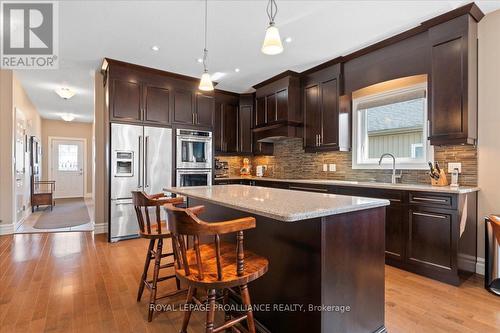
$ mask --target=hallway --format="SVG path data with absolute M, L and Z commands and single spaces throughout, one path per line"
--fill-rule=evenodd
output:
M 56 199 L 56 204 L 51 212 L 50 207 L 41 207 L 27 217 L 17 228 L 16 233 L 34 233 L 57 232 L 82 231 L 94 231 L 94 223 L 93 219 L 94 213 L 94 205 L 91 198 L 77 198 L 75 199 Z

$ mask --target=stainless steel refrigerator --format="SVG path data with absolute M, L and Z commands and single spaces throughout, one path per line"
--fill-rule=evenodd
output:
M 135 125 L 118 124 L 112 123 L 111 128 L 111 161 L 110 216 L 110 241 L 114 242 L 119 240 L 137 237 L 139 229 L 132 201 L 132 191 L 142 190 L 149 194 L 160 193 L 164 187 L 172 186 L 172 130 L 168 128 L 150 127 Z

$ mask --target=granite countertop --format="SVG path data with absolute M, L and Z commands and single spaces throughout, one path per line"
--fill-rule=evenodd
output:
M 386 200 L 360 197 L 287 190 L 255 186 L 237 185 L 222 185 L 218 186 L 180 187 L 165 188 L 165 192 L 170 192 L 197 199 L 204 200 L 219 205 L 258 215 L 264 216 L 281 221 L 290 222 L 339 214 L 356 211 L 379 207 L 388 206 L 390 202 Z
M 479 187 L 465 186 L 454 187 L 448 186 L 439 187 L 428 184 L 396 184 L 377 182 L 344 181 L 344 180 L 313 179 L 282 179 L 266 177 L 241 177 L 237 177 L 219 178 L 215 181 L 230 180 L 240 180 L 245 179 L 252 180 L 267 181 L 282 182 L 297 183 L 310 184 L 333 185 L 359 187 L 374 188 L 400 190 L 420 191 L 431 192 L 463 194 L 479 191 Z

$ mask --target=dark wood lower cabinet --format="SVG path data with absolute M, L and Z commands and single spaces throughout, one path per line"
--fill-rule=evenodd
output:
M 217 179 L 214 184 L 243 184 L 255 186 L 282 188 L 293 190 L 387 199 L 391 203 L 386 209 L 385 234 L 386 263 L 393 266 L 454 285 L 459 285 L 461 281 L 475 272 L 477 256 L 476 248 L 477 226 L 477 193 L 458 194 L 448 193 L 376 189 L 360 187 L 314 184 L 291 182 L 284 182 L 260 179 L 232 179 L 223 181 Z M 466 219 L 462 214 L 467 214 Z
M 453 223 L 455 219 L 453 212 L 448 212 L 440 213 L 433 210 L 422 208 L 413 207 L 409 208 L 408 235 L 407 247 L 408 251 L 407 260 L 417 265 L 427 266 L 431 266 L 438 269 L 451 270 L 453 265 L 452 262 L 452 248 L 457 246 L 453 241 Z
M 386 233 L 386 257 L 396 261 L 403 262 L 405 254 L 404 247 L 405 223 L 406 211 L 405 207 L 399 204 L 392 204 L 386 208 L 386 223 L 385 227 Z

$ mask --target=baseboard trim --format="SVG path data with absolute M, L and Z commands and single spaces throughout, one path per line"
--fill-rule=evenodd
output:
M 484 276 L 485 272 L 485 259 L 480 257 L 477 258 L 476 269 L 476 273 Z
M 14 233 L 15 229 L 15 228 L 14 224 L 0 224 L 0 235 L 9 235 Z
M 108 231 L 108 227 L 107 223 L 95 223 L 94 226 L 94 234 L 100 234 L 107 233 Z

